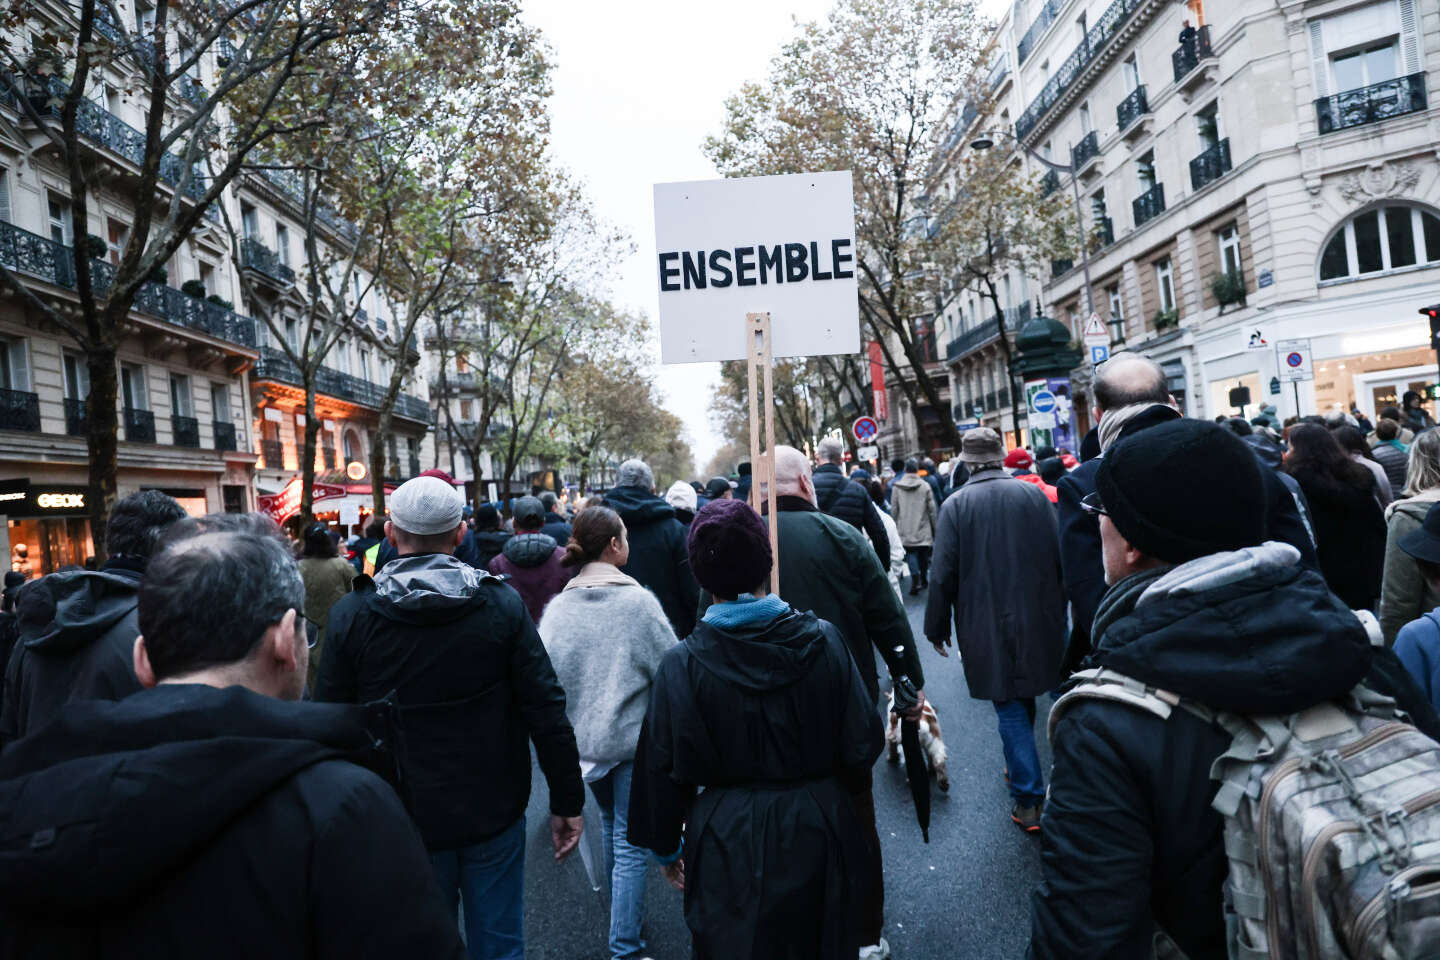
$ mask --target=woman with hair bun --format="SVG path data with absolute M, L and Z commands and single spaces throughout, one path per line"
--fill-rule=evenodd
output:
M 634 579 L 619 571 L 629 558 L 628 532 L 617 512 L 605 506 L 590 506 L 577 515 L 562 563 L 579 571 L 547 606 L 539 625 L 540 635 L 566 696 L 567 714 L 575 732 L 582 774 L 601 809 L 605 860 L 611 883 L 610 955 L 616 960 L 642 957 L 645 951 L 642 930 L 647 851 L 628 842 L 627 818 L 636 746 L 659 662 L 677 641 L 658 599 Z

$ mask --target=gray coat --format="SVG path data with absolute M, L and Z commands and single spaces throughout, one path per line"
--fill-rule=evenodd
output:
M 1062 583 L 1055 509 L 1036 485 L 1014 479 L 1001 469 L 976 473 L 942 507 L 936 533 L 925 622 L 925 635 L 934 643 L 950 637 L 952 607 L 956 641 L 972 698 L 996 701 L 1036 696 L 1056 687 L 1065 641 L 1065 600 Z

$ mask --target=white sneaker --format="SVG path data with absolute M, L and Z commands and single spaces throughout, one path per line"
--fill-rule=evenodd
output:
M 889 960 L 891 953 L 889 946 L 886 940 L 882 937 L 878 944 L 861 947 L 858 956 L 858 960 Z

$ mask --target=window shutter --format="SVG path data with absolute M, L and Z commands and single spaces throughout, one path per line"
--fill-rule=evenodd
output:
M 22 338 L 16 338 L 9 342 L 10 375 L 11 389 L 21 392 L 29 392 L 31 388 L 28 364 L 28 356 L 27 341 Z
M 0 220 L 7 223 L 12 222 L 9 188 L 9 170 L 0 166 Z
M 1408 75 L 1420 72 L 1419 43 L 1415 0 L 1399 0 L 1400 30 L 1400 44 L 1403 63 L 1403 74 Z
M 1309 34 L 1312 51 L 1312 76 L 1315 98 L 1327 96 L 1329 92 L 1328 66 L 1324 41 L 1322 20 L 1312 20 L 1309 24 Z

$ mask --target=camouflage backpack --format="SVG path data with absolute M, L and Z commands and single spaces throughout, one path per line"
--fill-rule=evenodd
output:
M 1230 747 L 1213 763 L 1210 776 L 1221 784 L 1211 805 L 1224 817 L 1224 841 L 1229 867 L 1223 895 L 1230 960 L 1332 960 L 1440 960 L 1440 746 L 1403 720 L 1394 701 L 1359 685 L 1342 701 L 1321 704 L 1291 716 L 1244 716 L 1216 712 L 1112 671 L 1097 669 L 1075 674 L 1082 681 L 1058 700 L 1049 715 L 1052 741 L 1058 718 L 1080 698 L 1098 698 L 1127 704 L 1167 719 L 1177 707 L 1223 727 L 1232 736 Z

